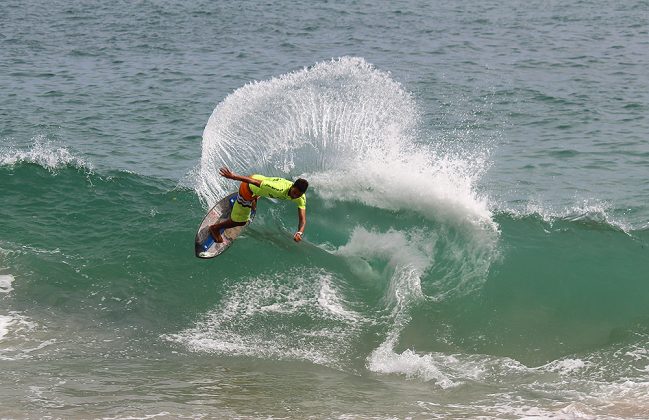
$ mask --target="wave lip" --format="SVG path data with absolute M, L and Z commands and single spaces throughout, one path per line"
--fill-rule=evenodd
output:
M 58 146 L 51 142 L 46 140 L 43 136 L 37 136 L 34 140 L 34 142 L 28 150 L 19 150 L 12 147 L 0 151 L 0 166 L 13 166 L 24 163 L 35 164 L 44 168 L 52 172 L 65 167 L 70 166 L 88 171 L 92 171 L 92 166 L 84 160 L 70 152 L 67 148 Z
M 509 206 L 497 212 L 515 219 L 537 218 L 551 226 L 557 222 L 572 222 L 587 225 L 605 227 L 631 235 L 635 232 L 639 232 L 647 229 L 648 223 L 642 210 L 637 208 L 616 208 L 610 203 L 606 201 L 590 199 L 561 207 L 537 202 L 528 202 L 518 206 Z

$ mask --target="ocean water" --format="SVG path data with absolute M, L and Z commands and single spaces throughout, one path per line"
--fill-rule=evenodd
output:
M 0 417 L 6 418 L 593 418 L 649 418 L 649 3 L 592 1 L 340 2 L 84 2 L 3 0 L 0 8 Z M 298 220 L 292 204 L 260 201 L 256 220 L 226 253 L 210 261 L 193 256 L 193 237 L 208 207 L 238 185 L 217 175 L 223 164 L 242 174 L 257 173 L 309 180 L 306 235 L 302 244 L 291 241 Z

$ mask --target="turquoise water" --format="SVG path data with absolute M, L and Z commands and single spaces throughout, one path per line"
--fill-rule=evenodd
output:
M 646 418 L 649 414 L 649 190 L 647 2 L 561 2 L 375 3 L 255 3 L 165 2 L 67 4 L 8 1 L 0 14 L 0 351 L 0 414 L 10 418 L 409 418 Z M 256 220 L 226 254 L 207 262 L 193 257 L 193 235 L 207 208 L 238 185 L 217 175 L 222 164 L 240 172 L 309 179 L 306 241 L 291 241 L 298 217 L 291 203 L 260 202 Z

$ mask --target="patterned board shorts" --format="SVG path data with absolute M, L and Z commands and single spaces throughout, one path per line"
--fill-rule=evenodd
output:
M 256 206 L 257 196 L 254 196 L 248 183 L 242 182 L 240 185 L 239 192 L 236 201 L 233 206 L 230 218 L 235 222 L 246 222 L 249 220 L 251 212 Z

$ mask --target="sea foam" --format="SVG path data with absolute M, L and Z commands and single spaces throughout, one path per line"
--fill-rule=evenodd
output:
M 11 325 L 15 322 L 13 318 L 9 316 L 0 315 L 0 340 L 4 338 L 4 336 L 8 334 L 9 326 Z
M 14 147 L 5 147 L 0 150 L 0 166 L 13 166 L 23 163 L 29 163 L 38 165 L 52 172 L 66 166 L 71 166 L 80 169 L 91 171 L 93 167 L 88 162 L 70 152 L 67 148 L 55 145 L 53 142 L 49 141 L 43 136 L 36 136 L 33 143 L 28 149 L 18 149 Z
M 360 326 L 364 323 L 364 318 L 346 303 L 336 285 L 336 278 L 326 271 L 317 269 L 304 270 L 300 269 L 286 272 L 261 274 L 254 277 L 238 279 L 230 288 L 217 307 L 208 313 L 191 328 L 179 333 L 165 336 L 168 340 L 182 344 L 192 351 L 283 360 L 306 360 L 316 364 L 340 368 L 340 350 L 349 347 L 351 340 L 358 334 Z M 285 325 L 295 325 L 288 331 Z
M 609 202 L 594 199 L 590 200 L 584 200 L 569 204 L 562 205 L 531 201 L 522 206 L 511 208 L 506 208 L 500 211 L 508 214 L 517 219 L 529 217 L 537 217 L 549 224 L 562 221 L 572 222 L 595 225 L 607 226 L 615 230 L 619 230 L 628 234 L 646 229 L 646 221 L 639 222 L 635 222 L 625 214 L 631 212 L 631 209 L 617 209 Z
M 15 278 L 10 274 L 3 274 L 1 275 L 0 276 L 0 293 L 2 293 L 6 294 L 12 291 L 13 289 L 12 284 L 15 280 Z
M 18 312 L 14 311 L 11 311 L 4 315 L 0 315 L 0 340 L 11 338 L 23 338 L 28 336 L 31 331 L 35 328 L 35 324 L 25 316 Z M 17 350 L 13 348 L 9 348 L 7 349 L 0 349 L 0 359 L 6 359 L 10 358 L 5 354 Z

